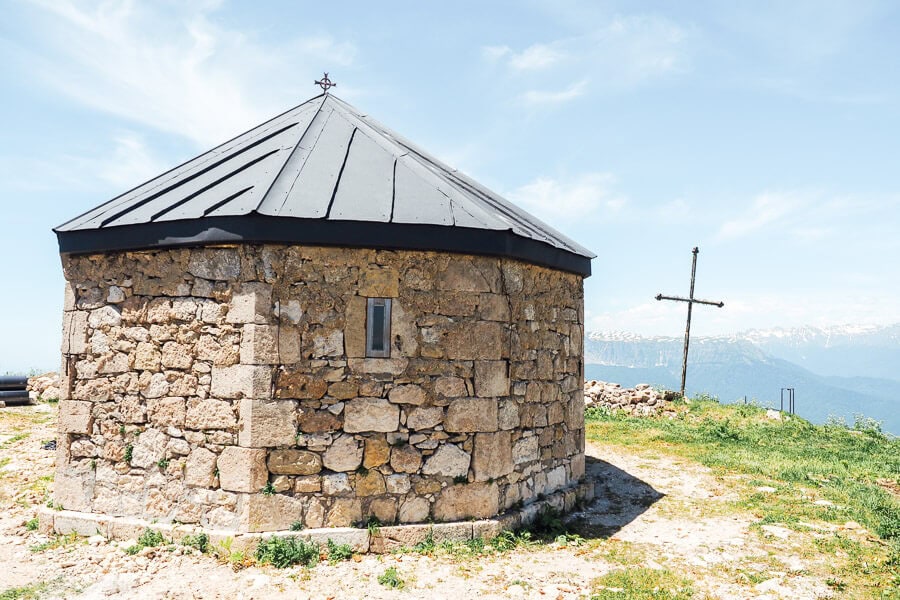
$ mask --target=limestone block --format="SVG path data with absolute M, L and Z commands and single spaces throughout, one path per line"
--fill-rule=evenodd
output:
M 342 426 L 342 419 L 328 410 L 322 410 L 304 409 L 299 416 L 298 422 L 300 431 L 307 433 L 314 433 L 334 431 L 340 430 Z
M 420 407 L 411 411 L 407 417 L 406 426 L 411 430 L 420 430 L 431 429 L 442 423 L 444 412 L 442 407 Z
M 356 383 L 345 381 L 338 381 L 328 386 L 328 395 L 339 400 L 344 400 L 353 398 L 359 396 L 359 387 Z
M 325 548 L 329 540 L 336 544 L 341 545 L 345 544 L 350 546 L 354 553 L 367 553 L 369 550 L 369 535 L 368 530 L 364 528 L 346 527 L 334 527 L 332 528 L 322 528 L 304 533 L 305 537 L 321 546 L 320 547 Z
M 362 462 L 363 449 L 354 437 L 350 435 L 342 435 L 337 438 L 325 452 L 323 456 L 323 463 L 325 467 L 333 471 L 342 472 L 347 472 L 356 470 Z
M 226 367 L 212 366 L 211 395 L 221 398 L 266 398 L 270 396 L 272 375 L 271 368 L 267 366 L 257 365 L 238 365 Z
M 161 363 L 164 367 L 185 370 L 190 368 L 193 362 L 193 351 L 192 347 L 187 345 L 178 343 L 170 340 L 163 345 L 161 359 Z
M 365 446 L 363 466 L 368 469 L 377 467 L 387 463 L 391 453 L 391 449 L 386 440 L 382 437 L 372 437 L 366 439 Z
M 427 520 L 430 512 L 430 503 L 425 498 L 416 497 L 407 500 L 401 504 L 398 516 L 399 522 L 404 523 L 419 523 Z
M 508 322 L 510 318 L 509 303 L 509 299 L 504 295 L 484 293 L 480 295 L 478 305 L 479 316 L 483 320 Z
M 245 398 L 240 401 L 238 445 L 246 447 L 269 447 L 294 445 L 297 431 L 296 412 L 296 402 L 292 400 L 273 400 Z
M 439 447 L 437 451 L 430 457 L 426 461 L 422 469 L 422 473 L 426 475 L 441 475 L 447 477 L 463 477 L 467 475 L 471 459 L 471 456 L 455 444 L 445 443 Z
M 488 398 L 456 398 L 448 406 L 444 424 L 445 429 L 450 432 L 490 432 L 498 430 L 498 404 L 496 399 Z
M 463 522 L 461 523 L 436 523 L 432 525 L 432 539 L 438 544 L 445 542 L 460 542 L 472 539 L 473 531 L 473 526 L 472 522 Z
M 476 396 L 483 397 L 490 397 L 505 396 L 509 395 L 509 380 L 508 365 L 507 361 L 475 361 L 475 390 Z
M 319 473 L 322 468 L 322 460 L 319 454 L 310 451 L 291 449 L 277 449 L 269 452 L 267 464 L 269 471 L 274 474 L 295 475 L 313 475 Z
M 390 390 L 389 395 L 390 402 L 400 404 L 404 404 L 421 405 L 426 401 L 427 397 L 425 392 L 419 385 L 401 385 Z
M 344 339 L 347 358 L 365 358 L 367 305 L 366 298 L 359 296 L 351 296 L 346 305 L 344 319 Z
M 328 389 L 328 382 L 321 378 L 299 371 L 292 371 L 288 370 L 279 372 L 276 385 L 276 397 L 281 398 L 308 399 L 318 399 L 323 397 Z
M 220 486 L 223 490 L 254 493 L 260 491 L 266 484 L 268 480 L 268 472 L 266 466 L 266 450 L 239 447 L 235 446 L 226 446 L 218 457 L 217 464 L 219 472 Z
M 565 486 L 567 482 L 566 477 L 566 470 L 564 466 L 559 466 L 546 473 L 547 479 L 545 493 L 552 492 Z
M 328 512 L 325 524 L 326 527 L 348 527 L 362 520 L 362 514 L 361 503 L 360 499 L 338 498 L 334 500 L 331 508 Z
M 91 311 L 88 320 L 88 324 L 91 328 L 96 329 L 107 327 L 114 327 L 120 325 L 122 320 L 121 311 L 118 307 L 107 305 Z
M 278 493 L 270 495 L 256 493 L 244 496 L 240 518 L 241 527 L 250 532 L 289 530 L 292 524 L 302 520 L 304 506 L 302 500 Z
M 502 430 L 509 430 L 518 428 L 520 423 L 519 416 L 518 406 L 515 400 L 510 399 L 510 400 L 501 401 L 499 404 L 498 413 L 498 427 Z
M 364 473 L 357 474 L 355 483 L 356 495 L 362 497 L 380 495 L 385 493 L 385 483 L 383 475 L 376 470 L 369 470 Z
M 133 366 L 135 370 L 141 370 L 158 371 L 161 363 L 161 354 L 156 345 L 149 342 L 139 342 L 134 352 L 134 361 Z
M 394 298 L 398 296 L 399 292 L 399 273 L 394 267 L 383 267 L 371 266 L 360 273 L 358 294 L 364 297 L 387 298 Z
M 585 473 L 585 454 L 582 452 L 571 457 L 570 469 L 571 473 L 571 478 L 576 481 L 582 479 Z
M 475 481 L 486 481 L 499 478 L 512 472 L 514 468 L 512 453 L 511 433 L 507 430 L 495 433 L 476 433 L 472 464 Z
M 387 493 L 392 494 L 407 494 L 411 488 L 411 485 L 409 475 L 403 474 L 394 474 L 386 476 L 385 480 Z
M 380 523 L 394 523 L 397 519 L 397 500 L 393 498 L 384 497 L 386 498 L 377 498 L 372 501 L 369 506 L 369 513 L 373 515 L 378 519 Z
M 54 502 L 66 510 L 85 512 L 91 512 L 91 499 L 93 495 L 94 481 L 93 474 L 84 473 L 72 474 L 60 470 L 54 475 L 53 489 Z
M 324 495 L 329 496 L 344 495 L 352 493 L 353 489 L 350 484 L 349 476 L 345 473 L 330 473 L 322 477 L 322 491 Z
M 417 473 L 422 464 L 422 457 L 420 452 L 413 446 L 407 444 L 392 448 L 390 460 L 391 468 L 398 473 Z
M 210 398 L 203 399 L 197 398 L 191 398 L 186 404 L 185 427 L 189 429 L 201 430 L 234 428 L 238 423 L 234 413 L 233 405 L 228 401 Z
M 518 465 L 535 461 L 540 458 L 539 439 L 535 436 L 519 438 L 514 445 L 512 451 L 512 457 L 515 464 Z
M 90 434 L 92 430 L 93 419 L 91 413 L 92 402 L 66 400 L 59 402 L 58 431 L 62 433 L 67 433 Z
M 364 358 L 366 359 L 352 358 L 348 359 L 348 367 L 354 374 L 373 375 L 391 375 L 395 376 L 400 375 L 404 372 L 409 364 L 409 359 L 396 357 L 392 358 Z
M 85 311 L 68 311 L 63 314 L 63 325 L 61 350 L 63 354 L 84 354 L 87 350 L 87 335 L 88 313 Z
M 357 398 L 346 403 L 344 413 L 344 430 L 351 433 L 372 431 L 381 432 L 389 432 L 396 431 L 399 426 L 399 414 L 400 410 L 398 406 L 385 399 L 379 398 Z
M 166 427 L 170 426 L 178 428 L 183 428 L 185 424 L 186 412 L 186 405 L 184 397 L 164 397 L 166 398 L 153 399 L 147 400 L 147 409 L 150 422 L 159 427 Z
M 294 482 L 294 492 L 299 494 L 316 493 L 322 491 L 322 478 L 316 475 L 310 476 L 301 476 L 296 478 Z
M 499 491 L 496 483 L 474 483 L 449 486 L 444 489 L 434 505 L 434 518 L 438 521 L 458 521 L 471 518 L 486 518 L 496 515 L 499 510 Z
M 201 335 L 198 340 L 195 350 L 197 359 L 210 362 L 215 365 L 222 366 L 227 366 L 235 364 L 239 361 L 239 351 L 232 342 L 229 336 L 223 336 Z
M 97 360 L 98 372 L 101 374 L 113 374 L 124 373 L 130 370 L 130 363 L 128 354 L 117 352 L 104 355 Z
M 454 360 L 497 360 L 504 358 L 507 348 L 509 334 L 502 323 L 486 321 L 473 322 L 469 321 L 460 321 L 447 331 L 443 341 L 443 348 L 448 358 Z
M 435 382 L 435 394 L 445 397 L 459 397 L 468 395 L 467 387 L 463 378 L 459 377 L 439 377 Z
M 280 362 L 278 343 L 279 333 L 279 327 L 271 325 L 245 324 L 242 329 L 240 348 L 240 362 L 244 364 L 276 364 Z
M 242 283 L 239 289 L 233 292 L 230 308 L 226 316 L 226 323 L 266 323 L 272 310 L 272 289 L 270 284 L 254 283 Z
M 233 281 L 239 278 L 241 270 L 241 260 L 237 249 L 221 248 L 201 249 L 192 250 L 187 269 L 190 274 L 204 279 Z
M 164 458 L 169 439 L 167 435 L 157 429 L 149 428 L 139 434 L 136 441 L 133 446 L 131 465 L 138 468 L 147 468 Z
M 435 285 L 438 290 L 473 292 L 488 292 L 497 291 L 499 279 L 499 272 L 494 264 L 480 261 L 478 265 L 470 258 L 454 257 L 447 266 L 438 275 L 435 281 Z
M 312 337 L 312 359 L 321 358 L 338 357 L 344 355 L 344 333 L 340 330 L 318 330 Z

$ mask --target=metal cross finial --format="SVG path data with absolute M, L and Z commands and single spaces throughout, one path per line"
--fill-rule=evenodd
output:
M 320 80 L 314 81 L 314 84 L 320 86 L 326 94 L 331 87 L 335 87 L 337 84 L 331 81 L 328 76 L 328 72 L 325 72 L 323 78 Z

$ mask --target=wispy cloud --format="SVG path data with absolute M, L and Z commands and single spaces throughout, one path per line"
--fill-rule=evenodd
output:
M 626 198 L 614 190 L 615 177 L 607 173 L 587 173 L 571 181 L 563 182 L 549 177 L 540 177 L 510 192 L 508 196 L 512 201 L 549 223 L 592 220 L 601 214 L 608 214 L 620 211 L 626 204 Z
M 587 33 L 529 45 L 519 51 L 504 45 L 483 47 L 482 52 L 483 60 L 504 69 L 517 82 L 528 87 L 517 95 L 528 105 L 551 105 L 570 100 L 585 93 L 587 80 L 600 82 L 591 87 L 593 91 L 616 91 L 630 88 L 688 68 L 688 30 L 663 17 L 654 15 L 625 15 L 605 19 L 593 25 Z M 546 91 L 555 86 L 558 91 Z M 560 83 L 574 80 L 574 84 Z
M 538 90 L 529 90 L 523 93 L 520 98 L 523 103 L 534 106 L 545 105 L 552 105 L 561 104 L 575 99 L 583 95 L 587 88 L 588 80 L 584 79 L 570 85 L 565 89 L 556 91 Z
M 483 54 L 488 60 L 495 61 L 505 60 L 506 64 L 512 69 L 518 71 L 528 71 L 545 69 L 566 58 L 566 54 L 552 45 L 544 44 L 535 44 L 517 53 L 507 46 L 488 46 L 483 49 Z
M 146 4 L 117 0 L 90 5 L 64 0 L 31 0 L 38 10 L 35 34 L 40 36 L 42 50 L 29 55 L 35 73 L 45 84 L 94 109 L 122 117 L 159 130 L 183 135 L 202 146 L 222 141 L 283 108 L 286 104 L 306 97 L 290 85 L 283 85 L 286 73 L 316 73 L 311 64 L 349 65 L 354 61 L 355 49 L 351 43 L 338 41 L 327 35 L 311 35 L 276 44 L 259 40 L 253 35 L 217 24 L 210 18 L 219 6 L 217 2 L 197 2 Z
M 751 235 L 766 227 L 782 226 L 796 215 L 804 211 L 811 206 L 814 197 L 810 194 L 803 192 L 764 192 L 753 199 L 749 207 L 740 215 L 723 223 L 716 234 L 716 239 L 720 241 L 730 241 Z

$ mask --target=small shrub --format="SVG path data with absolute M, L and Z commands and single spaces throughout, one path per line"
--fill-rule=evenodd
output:
M 291 531 L 299 531 L 304 530 L 305 526 L 303 522 L 299 520 L 298 520 L 291 523 L 290 528 Z
M 405 582 L 399 575 L 395 567 L 391 566 L 385 570 L 385 572 L 378 576 L 378 583 L 387 587 L 394 589 L 401 589 L 405 586 Z
M 207 534 L 202 532 L 195 535 L 186 535 L 182 540 L 182 544 L 185 546 L 194 548 L 202 553 L 206 553 L 209 548 L 209 538 Z
M 276 491 L 271 481 L 268 481 L 264 487 L 260 490 L 263 495 L 270 496 L 275 495 Z
M 133 446 L 132 444 L 128 444 L 125 449 L 124 456 L 124 458 L 125 462 L 130 463 L 132 459 L 133 455 Z
M 163 535 L 159 532 L 148 528 L 146 528 L 137 541 L 138 544 L 144 547 L 152 547 L 159 546 L 165 543 Z
M 348 560 L 352 557 L 353 553 L 352 547 L 348 544 L 336 544 L 330 537 L 327 541 L 326 551 L 329 563 L 333 564 L 337 562 Z
M 157 466 L 162 470 L 166 470 L 170 463 L 169 459 L 163 458 L 164 459 L 160 459 L 157 463 Z
M 380 521 L 376 516 L 372 515 L 368 519 L 366 523 L 366 527 L 368 532 L 371 536 L 377 536 L 380 532 L 381 525 Z
M 25 524 L 26 530 L 30 531 L 34 531 L 38 529 L 39 523 L 39 519 L 37 518 L 32 518 L 32 519 L 26 522 Z
M 453 483 L 456 484 L 464 484 L 468 482 L 468 479 L 466 475 L 458 475 L 453 478 Z
M 319 562 L 320 552 L 318 544 L 294 537 L 273 537 L 265 540 L 258 545 L 255 555 L 258 562 L 262 564 L 271 564 L 277 568 L 286 568 L 298 564 L 310 567 L 314 566 Z

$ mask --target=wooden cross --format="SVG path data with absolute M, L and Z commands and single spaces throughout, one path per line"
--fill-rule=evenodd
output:
M 719 302 L 697 299 L 694 298 L 694 293 L 697 257 L 699 251 L 699 247 L 694 247 L 692 251 L 693 255 L 690 288 L 690 293 L 688 298 L 658 294 L 655 300 L 668 300 L 686 302 L 688 306 L 686 329 L 685 333 L 681 383 L 680 393 L 682 398 L 685 399 L 685 388 L 690 332 L 692 309 L 694 303 L 715 306 L 720 308 L 724 306 L 724 302 Z

